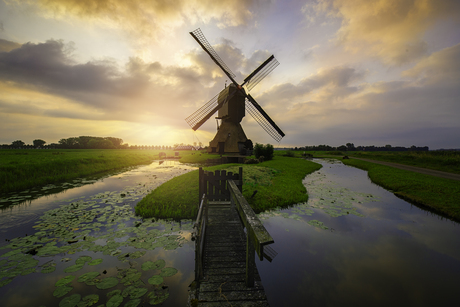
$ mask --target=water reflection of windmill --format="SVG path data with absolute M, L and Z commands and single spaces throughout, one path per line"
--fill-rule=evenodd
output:
M 266 132 L 278 142 L 286 135 L 283 132 L 268 115 L 248 92 L 275 68 L 280 64 L 272 55 L 246 78 L 240 86 L 234 79 L 236 77 L 218 55 L 203 35 L 200 28 L 190 33 L 211 58 L 223 71 L 232 82 L 227 86 L 217 95 L 195 112 L 185 119 L 195 132 L 204 123 L 218 110 L 218 115 L 217 119 L 221 119 L 221 124 L 218 128 L 216 135 L 210 143 L 208 152 L 229 153 L 244 153 L 246 148 L 252 144 L 245 135 L 240 123 L 245 115 L 245 108 Z

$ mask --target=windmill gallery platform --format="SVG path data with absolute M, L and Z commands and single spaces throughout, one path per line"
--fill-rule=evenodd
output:
M 239 171 L 239 175 L 224 171 L 209 172 L 203 171 L 200 167 L 199 186 L 201 198 L 200 207 L 194 228 L 193 238 L 195 242 L 195 280 L 190 287 L 188 306 L 269 306 L 255 263 L 255 255 L 256 251 L 261 260 L 266 257 L 270 262 L 276 253 L 267 245 L 275 242 L 260 221 L 241 193 L 242 183 L 242 167 Z

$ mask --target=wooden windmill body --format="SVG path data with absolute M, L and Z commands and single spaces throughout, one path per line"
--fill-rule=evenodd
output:
M 232 82 L 227 86 L 217 95 L 186 119 L 193 130 L 196 130 L 213 115 L 218 111 L 217 119 L 222 121 L 214 138 L 210 143 L 208 150 L 209 153 L 230 154 L 245 154 L 248 144 L 248 139 L 241 125 L 241 122 L 247 110 L 266 132 L 279 142 L 285 134 L 280 129 L 248 92 L 276 67 L 279 64 L 273 55 L 270 57 L 248 76 L 240 86 L 235 80 L 235 76 L 217 54 L 202 33 L 200 28 L 190 33 L 205 51 L 209 54 L 211 58 L 224 72 L 229 77 Z

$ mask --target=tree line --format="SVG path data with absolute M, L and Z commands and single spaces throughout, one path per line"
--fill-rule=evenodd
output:
M 405 147 L 399 146 L 393 147 L 392 145 L 378 146 L 370 145 L 372 146 L 359 146 L 355 147 L 354 143 L 346 143 L 346 145 L 342 145 L 337 147 L 333 147 L 328 145 L 306 146 L 302 147 L 295 147 L 294 150 L 313 151 L 429 151 L 429 146 L 419 147 L 413 145 L 409 147 Z
M 126 143 L 123 143 L 122 138 L 110 137 L 79 136 L 79 137 L 62 138 L 56 143 L 47 144 L 47 142 L 41 139 L 33 140 L 33 144 L 26 144 L 20 140 L 13 141 L 11 144 L 4 144 L 0 145 L 1 149 L 27 149 L 31 148 L 42 149 L 145 149 L 172 150 L 173 146 L 158 145 L 154 146 L 140 145 L 130 145 Z

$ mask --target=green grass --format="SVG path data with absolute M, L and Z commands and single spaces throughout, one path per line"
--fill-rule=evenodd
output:
M 304 160 L 279 156 L 275 156 L 273 160 L 254 165 L 236 164 L 227 164 L 203 168 L 208 171 L 214 171 L 220 169 L 236 172 L 240 166 L 243 167 L 243 194 L 255 211 L 259 212 L 276 207 L 286 207 L 298 203 L 307 201 L 308 197 L 306 189 L 302 183 L 302 179 L 308 174 L 320 168 L 319 164 Z M 146 217 L 169 218 L 195 218 L 198 210 L 199 201 L 198 188 L 198 171 L 191 172 L 174 178 L 154 190 L 136 205 L 136 214 Z M 258 191 L 255 197 L 251 198 L 255 190 Z
M 450 217 L 456 220 L 460 220 L 460 185 L 457 180 L 445 179 L 390 167 L 364 161 L 354 159 L 342 160 L 344 164 L 360 168 L 368 171 L 369 178 L 375 183 L 391 191 L 396 195 L 410 202 L 433 209 L 435 211 Z
M 460 174 L 460 152 L 456 151 L 430 151 L 426 152 L 354 152 L 348 153 L 349 156 L 353 156 L 359 158 L 363 158 L 396 163 L 432 169 L 442 171 L 453 173 Z
M 175 152 L 171 150 L 132 150 L 128 149 L 122 150 L 117 149 L 113 150 L 109 149 L 80 149 L 40 150 L 32 149 L 8 150 L 0 150 L 0 194 L 19 191 L 35 187 L 61 183 L 74 179 L 122 169 L 127 167 L 151 163 L 154 160 L 159 159 L 159 153 L 162 152 L 166 153 L 167 157 L 175 157 Z M 179 154 L 181 158 L 179 161 L 185 163 L 196 163 L 205 162 L 207 159 L 220 158 L 216 155 L 202 154 L 201 152 L 191 151 L 180 151 Z
M 37 150 L 32 149 L 28 150 L 0 150 L 0 193 L 4 193 L 28 189 L 33 187 L 59 183 L 71 180 L 77 178 L 114 170 L 136 165 L 147 164 L 158 158 L 158 151 L 150 150 Z

